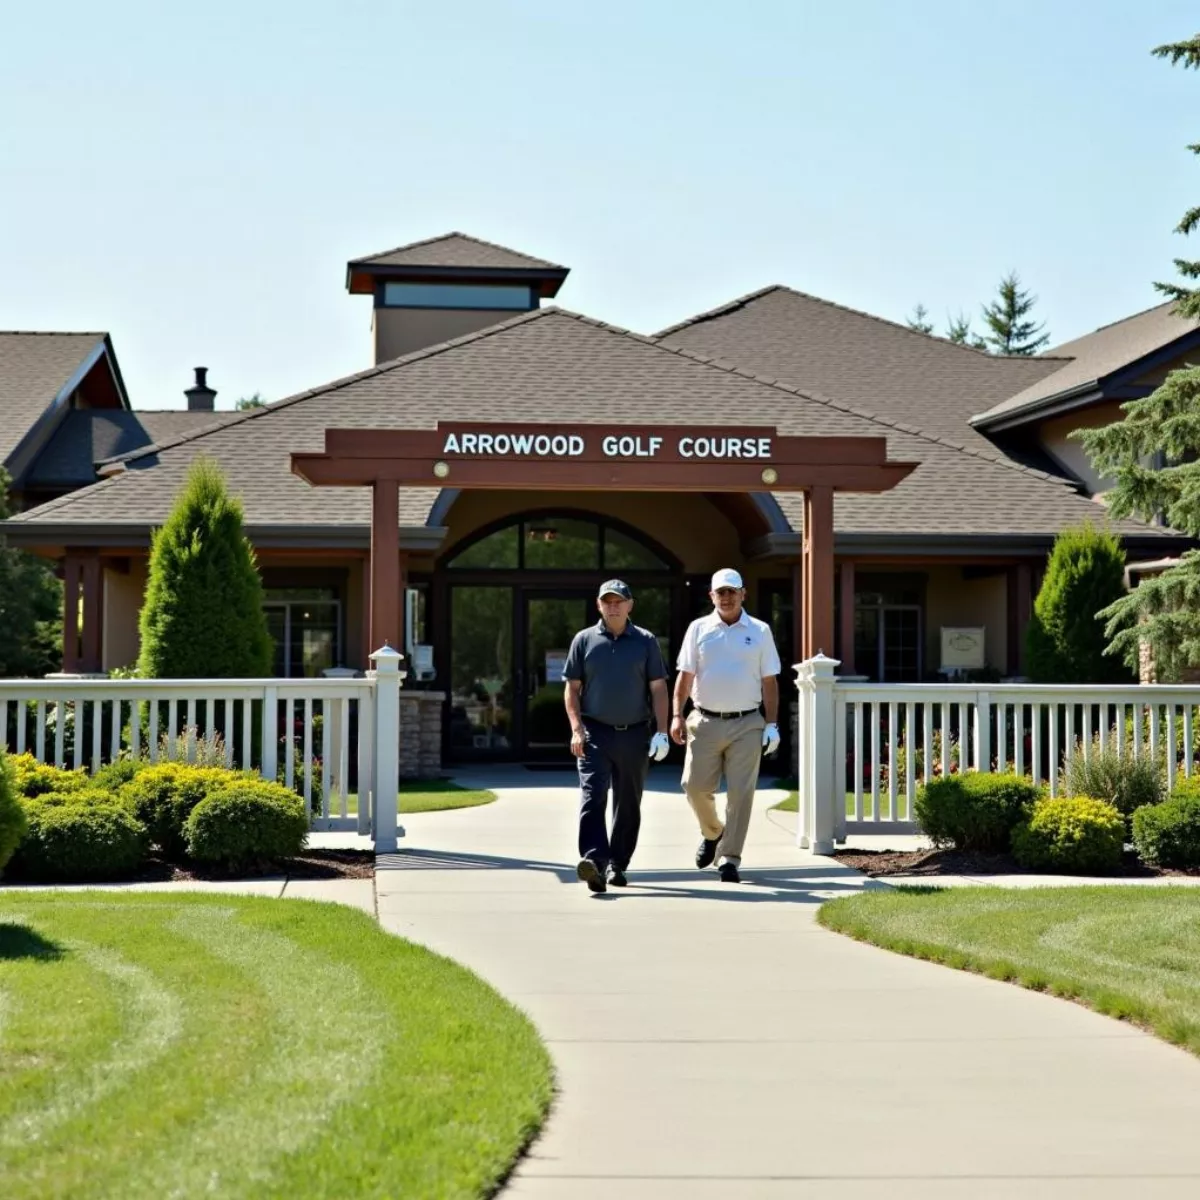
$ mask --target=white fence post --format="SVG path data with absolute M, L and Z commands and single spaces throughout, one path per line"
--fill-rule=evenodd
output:
M 370 656 L 375 666 L 373 806 L 375 848 L 377 853 L 396 851 L 398 844 L 398 797 L 400 685 L 405 673 L 399 669 L 404 657 L 386 644 Z
M 989 694 L 985 691 L 980 691 L 976 697 L 975 718 L 975 769 L 979 772 L 986 773 L 991 770 L 992 748 L 991 744 L 992 722 L 992 712 Z M 1005 766 L 1002 760 L 998 764 L 1000 772 L 1004 772 Z M 963 769 L 967 767 L 964 762 Z
M 802 849 L 810 849 L 812 834 L 812 816 L 810 802 L 811 791 L 807 785 L 807 766 L 811 757 L 808 744 L 809 724 L 808 716 L 811 694 L 811 668 L 807 661 L 795 665 L 797 693 L 797 710 L 795 758 L 798 795 L 797 846 Z
M 803 714 L 807 728 L 799 739 L 805 759 L 800 765 L 801 805 L 809 808 L 806 832 L 810 848 L 814 854 L 828 854 L 833 851 L 837 820 L 836 803 L 845 804 L 844 765 L 835 763 L 835 670 L 840 661 L 819 654 L 802 665 L 807 669 Z

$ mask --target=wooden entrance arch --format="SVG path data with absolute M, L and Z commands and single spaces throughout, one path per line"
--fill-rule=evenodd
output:
M 315 486 L 371 487 L 373 495 L 370 549 L 369 646 L 403 648 L 402 596 L 405 571 L 399 544 L 399 487 L 544 490 L 653 491 L 723 493 L 804 492 L 800 635 L 803 658 L 834 646 L 834 493 L 841 492 L 878 493 L 892 489 L 918 465 L 888 461 L 885 437 L 805 437 L 778 435 L 774 427 L 620 426 L 441 422 L 436 429 L 326 429 L 324 453 L 292 453 L 291 471 Z

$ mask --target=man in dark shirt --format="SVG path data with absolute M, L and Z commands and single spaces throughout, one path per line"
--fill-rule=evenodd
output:
M 601 585 L 596 603 L 602 619 L 574 636 L 565 665 L 565 706 L 572 728 L 571 749 L 577 759 L 581 790 L 578 875 L 594 893 L 606 891 L 606 881 L 625 887 L 627 867 L 635 849 L 640 825 L 640 805 L 650 757 L 658 761 L 667 755 L 668 698 L 665 668 L 656 637 L 628 620 L 634 602 L 628 584 L 614 578 Z M 606 808 L 611 785 L 614 811 L 611 839 L 606 830 Z M 657 730 L 652 739 L 649 726 L 651 703 Z

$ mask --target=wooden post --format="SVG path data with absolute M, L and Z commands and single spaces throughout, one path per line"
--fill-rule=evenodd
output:
M 1025 635 L 1032 613 L 1033 590 L 1031 566 L 1027 563 L 1021 563 L 1009 568 L 1007 580 L 1007 601 L 1008 613 L 1007 632 L 1008 642 L 1006 659 L 1007 671 L 1011 676 L 1024 674 L 1025 662 Z
M 62 671 L 69 674 L 76 673 L 79 669 L 79 602 L 81 563 L 78 557 L 68 553 L 64 561 L 63 655 Z
M 402 578 L 398 522 L 398 483 L 393 479 L 379 479 L 373 483 L 370 571 L 370 646 L 378 650 L 387 645 L 399 653 L 403 653 L 402 634 L 403 608 Z
M 810 590 L 806 598 L 806 607 L 809 613 L 810 636 L 809 657 L 832 654 L 834 642 L 833 600 L 834 596 L 834 559 L 833 488 L 829 486 L 812 487 L 806 494 L 805 515 L 805 539 L 808 546 L 808 570 Z
M 856 674 L 855 657 L 855 564 L 850 560 L 843 560 L 839 571 L 840 593 L 840 628 L 841 642 L 840 652 L 841 674 L 846 675 Z
M 79 668 L 82 673 L 96 673 L 102 670 L 103 581 L 102 564 L 97 552 L 84 559 L 82 564 L 83 618 L 82 650 L 80 658 Z
M 793 635 L 792 656 L 798 662 L 806 658 L 806 626 L 805 622 L 806 606 L 806 591 L 804 578 L 805 570 L 805 558 L 802 554 L 801 560 L 793 564 L 792 574 L 793 584 Z

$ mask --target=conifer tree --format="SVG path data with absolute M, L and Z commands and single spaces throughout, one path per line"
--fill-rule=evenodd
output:
M 983 308 L 983 319 L 989 332 L 985 336 L 985 344 L 995 353 L 1009 355 L 1034 355 L 1044 348 L 1051 340 L 1043 324 L 1039 324 L 1029 316 L 1038 299 L 1022 288 L 1017 273 L 1013 270 L 999 282 L 997 299 Z
M 218 466 L 209 460 L 195 462 L 166 522 L 153 536 L 149 576 L 140 621 L 141 648 L 138 674 L 150 678 L 262 678 L 270 673 L 273 649 L 263 607 L 263 590 L 252 547 L 244 534 L 242 504 L 229 494 Z
M 1105 498 L 1114 517 L 1137 516 L 1148 521 L 1164 519 L 1171 528 L 1200 539 L 1200 367 L 1172 371 L 1161 386 L 1148 397 L 1123 404 L 1124 419 L 1106 427 L 1077 433 L 1099 474 L 1116 482 Z M 1142 583 L 1104 611 L 1112 649 L 1132 665 L 1137 664 L 1140 642 L 1149 643 L 1160 683 L 1177 679 L 1183 668 L 1200 664 L 1200 552 L 1187 552 L 1177 565 Z M 1184 317 L 1200 317 L 1200 288 L 1183 283 L 1155 284 L 1158 289 L 1176 301 L 1175 312 Z M 1153 55 L 1200 70 L 1200 35 L 1184 41 L 1154 48 Z M 1185 281 L 1200 279 L 1200 262 L 1176 259 L 1174 263 Z M 1176 231 L 1188 236 L 1200 223 L 1200 206 L 1186 212 Z M 1200 144 L 1188 148 L 1200 154 Z
M 1098 614 L 1125 594 L 1124 581 L 1125 556 L 1116 537 L 1088 526 L 1065 530 L 1056 539 L 1026 635 L 1027 672 L 1036 683 L 1093 684 L 1131 682 L 1131 672 L 1121 659 L 1107 653 L 1104 619 Z
M 956 317 L 948 318 L 947 337 L 949 341 L 959 344 L 967 345 L 975 349 L 982 350 L 988 350 L 987 342 L 972 330 L 970 318 L 961 312 Z
M 934 325 L 929 319 L 929 314 L 927 309 L 922 303 L 918 303 L 906 321 L 909 328 L 924 334 L 931 335 L 934 329 Z

